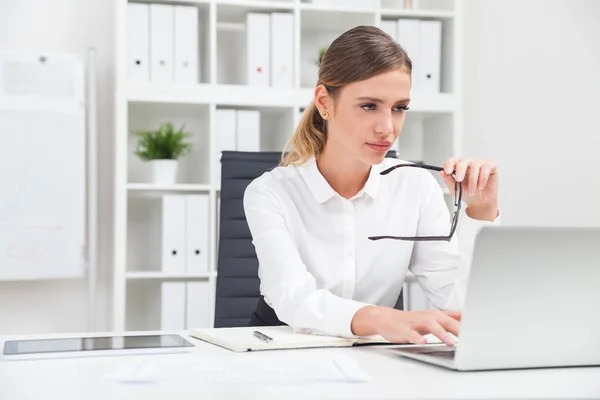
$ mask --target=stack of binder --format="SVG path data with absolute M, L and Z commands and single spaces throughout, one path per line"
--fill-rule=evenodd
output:
M 261 13 L 251 12 L 246 15 L 246 84 L 252 86 L 293 87 L 293 75 L 294 21 L 293 14 L 277 12 L 269 13 Z
M 178 5 L 133 3 L 128 3 L 128 78 L 132 81 L 145 81 L 167 83 L 197 83 L 199 79 L 199 14 L 198 7 Z
M 390 35 L 406 51 L 412 62 L 413 67 L 412 72 L 412 90 L 416 92 L 427 94 L 436 94 L 440 93 L 441 73 L 441 51 L 442 25 L 441 21 L 435 20 L 401 19 L 395 20 L 383 20 L 381 23 L 381 29 Z
M 216 109 L 215 124 L 217 142 L 216 147 L 217 155 L 224 151 L 244 151 L 255 152 L 260 151 L 260 112 L 256 110 Z M 216 182 L 220 182 L 220 160 L 217 156 L 215 167 L 215 171 Z
M 198 327 L 209 328 L 213 327 L 211 308 L 210 287 L 208 282 L 194 281 L 188 282 L 163 282 L 161 288 L 161 324 L 160 329 L 166 331 L 175 331 L 194 328 Z
M 181 195 L 167 194 L 162 197 L 162 271 L 166 273 L 195 274 L 207 273 L 209 269 L 209 196 L 205 194 Z M 210 304 L 210 290 L 207 282 L 163 282 L 161 289 L 161 329 L 168 330 L 184 329 L 188 326 L 209 326 Z

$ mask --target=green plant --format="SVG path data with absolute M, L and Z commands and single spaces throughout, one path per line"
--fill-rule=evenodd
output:
M 317 66 L 320 66 L 322 62 L 324 56 L 328 48 L 329 47 L 323 47 L 319 49 L 319 54 L 318 58 L 315 62 Z
M 138 138 L 137 146 L 134 153 L 143 160 L 173 159 L 177 159 L 181 156 L 187 154 L 191 148 L 191 143 L 184 141 L 190 136 L 189 133 L 184 131 L 184 124 L 179 130 L 175 130 L 172 123 L 165 123 L 160 125 L 157 130 L 139 130 L 134 133 Z

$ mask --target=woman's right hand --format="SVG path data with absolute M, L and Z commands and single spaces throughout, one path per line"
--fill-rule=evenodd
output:
M 442 311 L 436 310 L 414 311 L 402 311 L 387 307 L 369 306 L 361 309 L 356 313 L 352 322 L 352 329 L 355 335 L 368 336 L 372 334 L 378 334 L 393 343 L 403 343 L 426 344 L 425 334 L 432 334 L 451 347 L 456 343 L 450 333 L 458 338 L 460 321 L 462 313 L 457 311 Z

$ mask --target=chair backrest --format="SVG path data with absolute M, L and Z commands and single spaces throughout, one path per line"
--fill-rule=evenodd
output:
M 214 327 L 224 327 L 247 326 L 254 311 L 259 297 L 258 261 L 245 215 L 243 205 L 243 197 L 246 187 L 255 179 L 265 172 L 273 169 L 278 165 L 281 157 L 281 152 L 248 152 L 222 151 L 221 156 L 221 179 L 219 225 L 219 235 Z
M 246 187 L 255 179 L 264 173 L 278 166 L 281 158 L 281 152 L 250 152 L 222 151 L 221 156 L 221 183 L 220 200 L 218 258 L 216 288 L 214 328 L 227 327 L 248 326 L 260 296 L 260 282 L 258 276 L 258 260 L 252 241 L 251 234 L 245 216 L 243 205 L 243 197 Z M 402 292 L 394 308 L 402 309 Z M 389 152 L 387 157 L 396 157 L 396 152 Z

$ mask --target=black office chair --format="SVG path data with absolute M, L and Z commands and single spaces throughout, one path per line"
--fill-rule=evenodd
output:
M 260 294 L 258 272 L 258 261 L 243 209 L 243 197 L 246 187 L 257 177 L 278 166 L 281 156 L 281 152 L 247 152 L 225 151 L 221 153 L 221 184 L 219 221 L 220 220 L 219 236 L 214 328 L 248 326 L 257 307 L 262 307 L 263 315 L 265 311 L 270 314 L 268 325 L 282 325 Z M 394 308 L 403 309 L 402 292 Z M 396 152 L 389 152 L 387 157 L 396 157 Z

